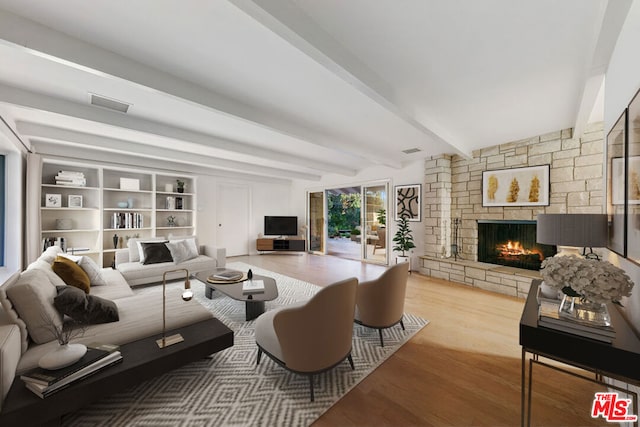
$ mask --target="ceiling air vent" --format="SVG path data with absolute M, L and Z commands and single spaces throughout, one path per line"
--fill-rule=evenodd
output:
M 104 108 L 124 113 L 127 113 L 129 108 L 132 105 L 114 99 L 91 93 L 89 93 L 90 100 L 90 104 Z
M 403 153 L 407 154 L 411 154 L 416 153 L 422 151 L 421 149 L 417 148 L 409 148 L 411 149 L 402 150 Z

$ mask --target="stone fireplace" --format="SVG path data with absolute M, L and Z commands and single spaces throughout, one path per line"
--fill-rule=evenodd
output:
M 475 151 L 471 158 L 457 155 L 439 155 L 426 160 L 423 187 L 424 245 L 419 270 L 422 274 L 492 291 L 526 298 L 532 278 L 539 278 L 540 251 L 544 257 L 553 255 L 554 251 L 546 252 L 535 246 L 535 221 L 539 213 L 602 213 L 604 204 L 603 193 L 603 157 L 604 139 L 602 123 L 595 123 L 588 126 L 581 138 L 574 138 L 571 128 Z M 482 171 L 498 170 L 541 165 L 550 164 L 550 206 L 483 206 Z M 518 231 L 515 236 L 501 236 L 502 231 L 488 231 L 488 237 L 482 236 L 483 223 L 515 222 L 527 229 L 533 223 L 534 231 Z M 495 254 L 499 245 L 501 254 Z
M 536 221 L 516 220 L 478 220 L 478 261 L 487 263 L 538 271 L 543 260 L 556 254 L 556 247 L 536 243 Z

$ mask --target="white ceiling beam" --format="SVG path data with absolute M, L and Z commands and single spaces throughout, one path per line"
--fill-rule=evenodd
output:
M 6 85 L 0 84 L 0 100 L 7 103 L 57 114 L 74 117 L 89 121 L 156 136 L 203 145 L 209 148 L 236 153 L 252 157 L 258 161 L 265 159 L 302 166 L 313 170 L 336 173 L 349 176 L 355 176 L 357 172 L 346 167 L 265 149 L 204 134 L 174 127 L 168 125 L 86 105 L 79 104 L 54 98 Z
M 287 0 L 228 0 L 233 4 L 271 31 L 276 34 L 339 78 L 343 80 L 402 121 L 420 132 L 435 142 L 447 144 L 451 146 L 461 154 L 471 156 L 471 152 L 458 143 L 447 140 L 434 129 L 427 127 L 398 105 L 395 95 L 390 85 L 347 50 L 342 47 L 333 37 L 321 28 L 293 3 Z
M 372 162 L 400 169 L 401 164 L 369 150 L 364 147 L 355 147 L 342 140 L 336 140 L 317 131 L 304 127 L 263 110 L 244 104 L 206 88 L 189 82 L 75 38 L 69 36 L 0 9 L 0 37 L 4 44 L 27 51 L 32 54 L 76 68 L 85 72 L 93 73 L 103 78 L 120 79 L 139 86 L 147 90 L 154 90 L 187 102 L 191 102 L 218 114 L 241 121 L 245 125 L 257 126 L 263 129 L 291 138 L 299 139 L 319 146 L 344 152 L 348 147 L 350 154 L 359 156 Z
M 292 182 L 287 179 L 251 175 L 235 171 L 228 171 L 195 165 L 191 165 L 164 160 L 151 159 L 140 157 L 130 154 L 106 152 L 100 153 L 100 158 L 96 159 L 96 151 L 88 148 L 80 147 L 58 145 L 40 141 L 34 141 L 34 147 L 37 153 L 52 159 L 67 159 L 80 160 L 98 163 L 103 166 L 114 165 L 141 168 L 140 163 L 144 161 L 144 169 L 181 172 L 193 175 L 203 175 L 221 177 L 232 179 L 238 179 L 263 183 L 270 183 L 287 185 Z
M 36 141 L 54 143 L 60 145 L 72 145 L 78 147 L 89 147 L 100 152 L 110 152 L 136 155 L 134 156 L 155 159 L 171 159 L 176 162 L 230 171 L 242 170 L 251 175 L 283 177 L 316 181 L 320 180 L 320 176 L 308 173 L 299 172 L 288 169 L 269 167 L 218 158 L 201 154 L 192 153 L 155 146 L 151 151 L 148 146 L 133 142 L 81 132 L 32 123 L 17 121 L 16 126 L 19 133 L 29 137 L 33 145 Z
M 579 101 L 574 128 L 574 137 L 578 138 L 582 136 L 594 107 L 599 91 L 602 86 L 607 68 L 621 30 L 633 0 L 617 0 L 615 1 L 608 1 L 602 6 L 600 23 L 600 28 L 596 30 L 593 42 L 593 52 L 585 80 L 585 84 Z

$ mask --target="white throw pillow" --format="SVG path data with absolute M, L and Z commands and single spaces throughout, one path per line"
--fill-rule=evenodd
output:
M 169 240 L 172 242 L 179 241 L 184 241 L 189 245 L 190 251 L 191 253 L 195 253 L 197 257 L 199 254 L 198 244 L 196 236 L 169 236 Z
M 12 304 L 20 319 L 24 321 L 29 335 L 35 343 L 42 344 L 56 339 L 55 335 L 51 328 L 56 326 L 59 330 L 62 326 L 63 317 L 54 307 L 53 300 L 57 295 L 56 287 L 50 282 L 44 272 L 37 269 L 24 271 L 16 283 L 6 289 L 6 295 Z
M 190 244 L 188 240 L 177 240 L 175 241 L 171 241 L 165 244 L 169 250 L 174 261 L 177 264 L 197 257 L 198 255 L 197 251 L 194 251 L 194 246 Z
M 89 278 L 91 286 L 98 286 L 107 284 L 101 273 L 101 269 L 93 259 L 87 256 L 82 256 L 78 263 L 78 264 L 85 272 Z

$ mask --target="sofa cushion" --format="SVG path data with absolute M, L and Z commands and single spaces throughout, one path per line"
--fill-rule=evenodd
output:
M 82 268 L 89 278 L 90 282 L 90 286 L 103 286 L 107 284 L 101 273 L 101 269 L 93 259 L 87 256 L 82 256 L 78 264 Z
M 183 262 L 197 257 L 199 253 L 195 250 L 195 246 L 193 246 L 186 240 L 178 240 L 176 241 L 169 241 L 166 245 L 171 254 L 174 263 L 178 264 Z
M 118 268 L 126 280 L 131 286 L 162 281 L 163 273 L 168 270 L 172 270 L 178 267 L 187 269 L 191 274 L 203 271 L 212 270 L 216 268 L 216 260 L 210 257 L 203 255 L 197 257 L 186 261 L 177 265 L 171 262 L 155 264 L 143 265 L 138 262 L 132 262 L 120 264 Z M 169 279 L 184 277 L 184 273 L 180 272 L 166 276 Z
M 52 268 L 52 263 L 47 262 L 43 259 L 39 259 L 28 265 L 26 270 L 38 269 L 44 272 L 54 286 L 62 286 L 66 285 L 63 279 L 54 272 Z
M 145 242 L 141 243 L 142 245 L 144 256 L 144 260 L 141 254 L 141 261 L 144 265 L 151 264 L 155 264 L 167 262 L 173 262 L 170 252 L 165 243 L 168 243 L 163 241 L 164 242 Z
M 154 242 L 167 240 L 162 237 L 163 236 L 159 236 L 154 238 L 132 238 L 128 240 L 127 245 L 129 249 L 129 262 L 140 262 L 140 258 L 141 250 L 140 246 L 137 242 Z
M 108 285 L 104 286 L 90 287 L 90 294 L 111 300 L 129 297 L 135 294 L 123 276 L 120 271 L 109 268 L 103 268 L 101 272 L 102 277 L 103 277 Z
M 72 342 L 78 342 L 88 344 L 97 342 L 120 345 L 148 337 L 161 334 L 163 321 L 162 312 L 162 287 L 158 286 L 146 293 L 114 301 L 118 308 L 119 316 L 119 321 L 115 323 L 109 323 L 89 325 L 83 335 L 72 339 Z M 171 330 L 179 328 L 212 318 L 213 314 L 194 299 L 186 302 L 181 299 L 182 291 L 178 289 L 167 289 L 166 298 L 166 329 Z M 20 360 L 17 370 L 18 375 L 29 369 L 37 367 L 39 359 L 58 345 L 53 342 L 42 345 L 30 347 Z
M 183 241 L 189 247 L 189 251 L 196 254 L 196 256 L 200 254 L 199 248 L 197 240 L 197 237 L 192 235 L 193 236 L 170 236 L 169 240 L 170 242 L 174 242 Z
M 72 260 L 63 256 L 58 256 L 53 263 L 52 268 L 55 273 L 62 278 L 67 285 L 76 287 L 83 290 L 85 293 L 89 293 L 90 289 L 90 279 L 81 267 Z
M 85 294 L 82 290 L 71 286 L 61 286 L 57 288 L 57 295 L 54 299 L 54 307 L 61 313 L 70 317 L 77 322 L 88 324 L 94 324 L 114 322 L 119 320 L 117 307 L 114 302 L 97 296 Z
M 7 298 L 6 290 L 17 283 L 20 277 L 20 271 L 14 274 L 0 286 L 0 303 L 4 310 L 4 317 L 8 322 L 16 325 L 19 329 L 21 341 L 21 352 L 23 353 L 27 350 L 29 342 L 27 328 L 25 323 L 19 316 L 12 302 Z
M 6 289 L 6 295 L 13 305 L 20 319 L 24 321 L 29 335 L 34 342 L 40 344 L 56 339 L 52 328 L 61 328 L 63 317 L 53 306 L 53 300 L 57 294 L 56 288 L 48 279 L 45 273 L 37 269 L 24 271 L 17 282 Z
M 41 260 L 46 262 L 51 265 L 59 254 L 63 253 L 62 249 L 58 246 L 50 246 L 39 256 L 38 260 Z

